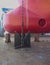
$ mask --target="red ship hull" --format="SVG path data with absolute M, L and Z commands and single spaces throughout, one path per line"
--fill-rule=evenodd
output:
M 24 0 L 23 12 L 24 12 L 23 18 L 25 19 L 23 19 L 24 25 L 24 33 L 31 31 L 29 32 L 34 33 L 49 33 L 50 31 L 50 0 Z M 9 32 L 12 33 L 16 32 L 21 33 L 22 31 L 22 0 L 19 0 L 20 6 L 11 12 L 6 14 L 4 18 L 4 22 L 5 20 L 4 25 L 4 29 Z

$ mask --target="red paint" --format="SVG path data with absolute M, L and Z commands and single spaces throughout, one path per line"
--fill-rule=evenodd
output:
M 44 33 L 49 32 L 50 32 L 50 0 L 28 0 L 24 0 L 24 7 L 23 5 L 24 11 L 24 31 L 25 33 L 29 31 L 32 33 L 41 33 L 46 32 Z M 22 7 L 21 3 L 22 5 L 22 0 L 19 0 L 20 6 L 11 12 L 6 14 L 5 16 L 4 29 L 7 30 L 7 31 L 12 33 L 16 31 L 17 32 L 21 33 L 22 29 Z M 26 2 L 28 1 L 28 3 Z M 28 4 L 28 6 L 26 5 Z M 41 21 L 41 22 L 40 23 L 40 21 Z

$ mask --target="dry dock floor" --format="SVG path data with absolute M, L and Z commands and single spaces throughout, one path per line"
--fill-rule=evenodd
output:
M 45 49 L 41 47 L 42 48 L 37 48 L 35 44 L 35 47 L 31 48 L 25 48 L 17 49 L 15 50 L 12 44 L 13 43 L 9 44 L 4 43 L 4 42 L 3 38 L 0 38 L 0 65 L 50 65 L 50 48 L 46 49 Z M 39 43 L 38 41 L 37 43 Z M 40 43 L 42 43 L 41 41 Z M 48 43 L 50 43 L 49 41 Z M 32 41 L 32 43 L 33 43 L 33 42 Z M 43 43 L 44 43 L 44 42 L 43 41 Z

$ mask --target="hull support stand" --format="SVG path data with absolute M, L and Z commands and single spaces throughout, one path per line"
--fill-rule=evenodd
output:
M 26 33 L 25 35 L 23 35 L 24 37 L 22 38 L 22 34 L 19 34 L 19 33 L 15 33 L 15 36 L 14 36 L 14 47 L 15 47 L 15 49 L 18 49 L 18 48 L 28 48 L 32 46 L 30 45 L 30 33 L 28 32 L 28 33 Z M 22 40 L 21 40 L 22 39 Z

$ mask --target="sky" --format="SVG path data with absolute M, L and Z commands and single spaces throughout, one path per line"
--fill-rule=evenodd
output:
M 0 0 L 0 16 L 1 16 L 3 12 L 1 8 L 10 8 L 14 9 L 18 7 L 19 5 L 20 7 L 19 0 Z
M 20 0 L 0 0 L 0 8 L 4 8 L 2 7 L 9 8 L 15 8 L 21 5 L 19 3 L 18 1 Z

